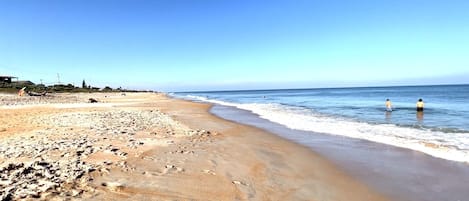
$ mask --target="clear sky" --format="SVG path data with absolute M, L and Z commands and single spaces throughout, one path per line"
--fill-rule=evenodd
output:
M 117 0 L 0 0 L 0 74 L 17 76 L 22 79 L 45 84 L 57 82 L 58 73 L 62 82 L 80 85 L 83 78 L 90 85 L 173 91 L 236 89 L 334 87 L 389 85 L 469 83 L 469 0 L 342 0 L 305 0 L 264 0 L 154 0 L 150 1 L 134 0 L 121 1 Z

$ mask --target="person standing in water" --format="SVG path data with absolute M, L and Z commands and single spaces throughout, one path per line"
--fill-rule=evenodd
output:
M 424 107 L 424 103 L 422 99 L 419 99 L 417 103 L 416 104 L 417 108 L 415 109 L 420 112 L 423 111 Z
M 391 112 L 392 110 L 392 104 L 390 100 L 391 99 L 386 99 L 385 105 L 386 107 L 386 111 Z

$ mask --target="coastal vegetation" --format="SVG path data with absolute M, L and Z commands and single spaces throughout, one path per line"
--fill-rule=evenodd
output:
M 14 93 L 18 92 L 22 88 L 26 87 L 25 91 L 40 92 L 70 93 L 99 92 L 153 92 L 151 91 L 143 90 L 139 90 L 123 89 L 122 87 L 114 88 L 109 87 L 111 86 L 106 86 L 102 88 L 89 85 L 86 84 L 85 80 L 83 80 L 81 88 L 72 84 L 54 84 L 50 85 L 40 84 L 36 84 L 30 81 L 20 81 L 8 83 L 4 82 L 5 83 L 0 83 L 0 93 Z

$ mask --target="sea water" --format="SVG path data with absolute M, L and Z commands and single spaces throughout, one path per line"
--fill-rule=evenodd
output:
M 442 85 L 438 86 L 415 86 L 381 87 L 339 88 L 315 89 L 294 89 L 233 91 L 187 92 L 173 93 L 174 96 L 233 107 L 249 111 L 264 119 L 280 124 L 292 129 L 362 139 L 420 151 L 444 159 L 463 162 L 469 162 L 469 85 Z M 416 101 L 421 98 L 425 104 L 425 110 L 421 112 L 416 112 Z M 393 105 L 393 112 L 387 112 L 385 106 L 385 99 L 390 99 Z

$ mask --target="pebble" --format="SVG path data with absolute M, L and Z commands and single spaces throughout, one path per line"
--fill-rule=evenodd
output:
M 111 190 L 112 191 L 120 191 L 125 187 L 124 184 L 117 182 L 105 182 L 100 185 L 107 187 L 107 189 Z

